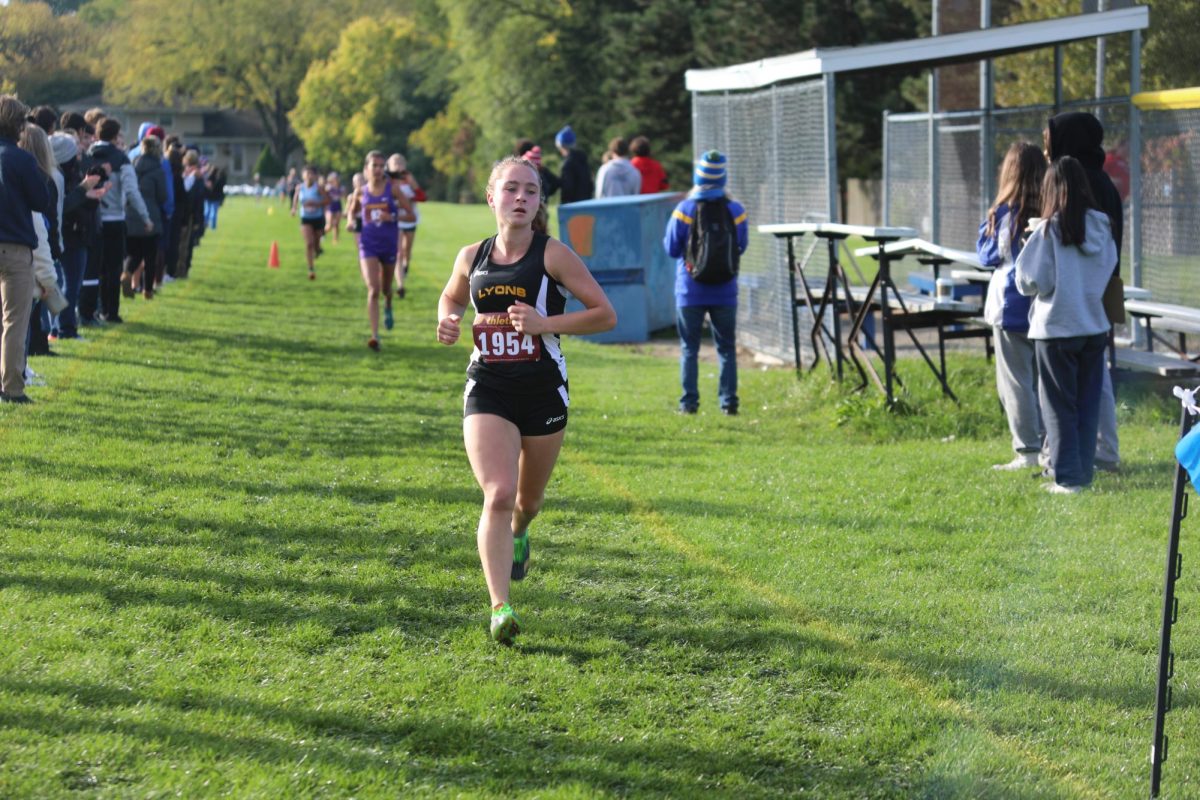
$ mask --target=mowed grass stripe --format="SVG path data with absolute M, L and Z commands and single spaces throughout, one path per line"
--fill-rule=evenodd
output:
M 1071 770 L 1031 748 L 1017 737 L 996 732 L 967 705 L 944 695 L 905 665 L 873 651 L 870 646 L 837 625 L 821 617 L 794 597 L 756 580 L 750 575 L 731 566 L 729 561 L 690 541 L 679 533 L 670 522 L 609 471 L 588 460 L 585 454 L 567 457 L 569 463 L 581 465 L 586 473 L 609 492 L 627 501 L 635 516 L 656 539 L 688 559 L 712 571 L 750 597 L 764 599 L 787 617 L 792 624 L 815 632 L 830 644 L 848 651 L 851 658 L 868 669 L 893 679 L 949 718 L 966 723 L 983 732 L 993 745 L 1027 764 L 1030 768 L 1046 772 L 1061 789 L 1077 797 L 1096 798 L 1104 796 Z
M 318 262 L 318 281 L 306 281 L 296 221 L 263 204 L 233 200 L 199 250 L 194 275 L 151 302 L 127 301 L 129 323 L 59 347 L 65 358 L 35 361 L 50 387 L 30 392 L 41 404 L 0 414 L 0 674 L 0 795 L 47 798 L 89 787 L 108 797 L 178 793 L 191 797 L 589 796 L 1116 797 L 1142 791 L 1169 468 L 1158 459 L 1172 438 L 1160 412 L 1126 394 L 1122 433 L 1127 470 L 1072 506 L 1043 496 L 1025 476 L 996 476 L 986 468 L 1008 448 L 983 359 L 951 359 L 962 407 L 942 402 L 918 365 L 905 365 L 912 413 L 895 417 L 815 376 L 744 370 L 742 418 L 713 414 L 714 368 L 702 367 L 702 415 L 676 418 L 677 366 L 672 359 L 568 340 L 574 406 L 565 451 L 533 534 L 534 574 L 513 592 L 528 629 L 514 650 L 496 650 L 485 637 L 486 599 L 473 542 L 480 498 L 461 447 L 461 389 L 468 347 L 444 348 L 433 342 L 436 297 L 458 247 L 490 232 L 487 209 L 429 204 L 419 233 L 412 286 L 379 355 L 367 352 L 363 289 L 349 236 Z M 1185 735 L 1198 713 L 1178 687 L 1168 782 L 1186 792 L 1195 761 Z M 1197 639 L 1185 624 L 1177 630 L 1178 673 L 1186 674 Z M 271 239 L 280 241 L 283 269 L 265 268 Z

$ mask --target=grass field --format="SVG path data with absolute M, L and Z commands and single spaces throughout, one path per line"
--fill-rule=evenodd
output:
M 275 206 L 233 199 L 197 253 L 192 278 L 121 310 L 127 322 L 57 346 L 62 358 L 34 360 L 48 381 L 31 406 L 0 408 L 0 798 L 560 797 L 1117 798 L 1145 796 L 1176 407 L 1147 392 L 1121 394 L 1123 470 L 1080 497 L 1049 497 L 1025 474 L 996 474 L 988 467 L 1010 455 L 983 356 L 952 362 L 961 408 L 939 398 L 924 367 L 904 365 L 912 393 L 901 415 L 831 384 L 823 373 L 744 370 L 741 417 L 715 414 L 715 368 L 701 369 L 702 414 L 676 417 L 677 365 L 671 358 L 568 340 L 573 418 L 543 516 L 532 527 L 532 574 L 512 595 L 526 627 L 516 648 L 496 648 L 486 636 L 487 602 L 473 536 L 481 498 L 461 449 L 460 404 L 467 349 L 434 343 L 435 301 L 457 248 L 490 230 L 486 209 L 428 204 L 417 240 L 412 289 L 378 355 L 367 350 L 363 291 L 350 241 L 328 247 L 315 283 L 305 280 L 298 225 Z M 1186 526 L 1166 797 L 1200 797 L 1200 636 L 1192 520 Z M 283 269 L 265 269 L 270 240 L 280 240 Z

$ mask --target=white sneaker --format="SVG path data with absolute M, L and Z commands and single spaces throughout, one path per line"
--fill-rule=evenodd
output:
M 1038 466 L 1038 458 L 1036 453 L 1017 453 L 1015 457 L 1012 461 L 1005 463 L 992 465 L 992 469 L 1000 471 L 1016 471 L 1035 468 Z
M 1083 487 L 1077 486 L 1067 486 L 1051 482 L 1043 485 L 1047 492 L 1053 494 L 1067 494 L 1072 495 L 1081 493 Z

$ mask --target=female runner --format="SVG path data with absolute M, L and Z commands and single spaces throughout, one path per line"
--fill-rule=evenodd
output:
M 368 317 L 372 332 L 367 346 L 374 351 L 380 350 L 379 331 L 379 301 L 381 293 L 386 297 L 385 326 L 390 331 L 395 324 L 391 306 L 391 273 L 396 260 L 398 236 L 396 225 L 398 220 L 414 218 L 410 203 L 394 181 L 385 178 L 383 154 L 378 151 L 370 151 L 365 158 L 366 179 L 360 191 L 350 196 L 348 215 L 361 219 L 361 232 L 359 236 L 359 256 L 361 273 L 368 290 Z
M 399 183 L 400 189 L 412 203 L 415 216 L 411 221 L 401 221 L 397 223 L 400 233 L 398 255 L 395 267 L 396 294 L 399 299 L 405 299 L 405 283 L 408 273 L 416 229 L 420 219 L 415 203 L 425 200 L 425 194 L 416 179 L 408 169 L 405 157 L 401 154 L 395 153 L 388 158 L 387 167 L 387 175 Z
M 325 228 L 325 208 L 329 201 L 328 195 L 318 182 L 316 168 L 306 165 L 303 170 L 303 180 L 294 190 L 291 213 L 295 217 L 299 211 L 301 222 L 301 228 L 306 248 L 306 258 L 309 280 L 315 280 L 315 259 L 321 252 L 320 240 Z
M 469 362 L 464 400 L 464 436 L 466 452 L 485 499 L 477 533 L 477 544 L 491 602 L 491 636 L 495 641 L 510 645 L 521 624 L 509 602 L 510 581 L 524 578 L 529 557 L 528 526 L 541 509 L 546 487 L 563 441 L 569 405 L 566 365 L 560 346 L 560 334 L 593 334 L 614 328 L 617 314 L 587 268 L 569 248 L 548 236 L 538 172 L 524 160 L 511 155 L 495 163 L 485 193 L 496 218 L 498 235 L 461 249 L 439 303 L 438 340 L 448 346 L 458 341 L 463 314 L 469 301 L 476 312 L 472 332 L 475 347 Z M 566 291 L 582 302 L 584 310 L 564 314 Z
M 331 172 L 327 177 L 325 183 L 326 192 L 330 198 L 330 202 L 326 209 L 326 221 L 325 234 L 332 233 L 334 246 L 339 243 L 340 225 L 343 213 L 343 207 L 342 203 L 343 189 L 340 183 L 340 178 L 337 172 Z

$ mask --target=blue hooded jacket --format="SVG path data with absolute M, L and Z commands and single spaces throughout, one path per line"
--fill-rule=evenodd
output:
M 982 266 L 995 268 L 988 288 L 984 316 L 988 323 L 1010 332 L 1028 333 L 1029 327 L 1029 314 L 1032 301 L 1017 290 L 1015 278 L 1015 263 L 1023 247 L 1025 231 L 1013 231 L 1019 217 L 1019 211 L 1002 202 L 996 209 L 996 228 L 991 235 L 987 235 L 987 218 L 980 224 L 976 250 Z

